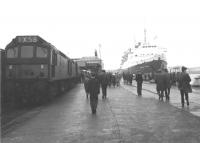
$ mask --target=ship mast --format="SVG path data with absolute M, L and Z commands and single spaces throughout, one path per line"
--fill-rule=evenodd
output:
M 147 32 L 145 28 L 144 30 L 144 42 L 146 45 L 146 32 Z

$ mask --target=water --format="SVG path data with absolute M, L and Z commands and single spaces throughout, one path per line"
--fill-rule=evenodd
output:
M 189 74 L 191 79 L 191 82 L 190 81 L 191 85 L 193 85 L 193 86 L 200 86 L 200 74 Z M 199 78 L 198 77 L 199 77 Z M 198 79 L 197 78 L 198 78 Z

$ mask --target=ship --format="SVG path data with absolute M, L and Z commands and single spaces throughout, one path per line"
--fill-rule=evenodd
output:
M 137 74 L 138 72 L 139 71 L 145 75 L 145 76 L 150 77 L 160 70 L 168 68 L 167 67 L 167 61 L 166 57 L 167 49 L 162 47 L 155 44 L 150 44 L 146 39 L 146 30 L 144 30 L 144 41 L 142 42 L 135 42 L 135 44 L 133 48 L 131 48 L 124 52 L 124 54 L 122 57 L 121 66 L 120 64 L 120 69 L 125 73 Z

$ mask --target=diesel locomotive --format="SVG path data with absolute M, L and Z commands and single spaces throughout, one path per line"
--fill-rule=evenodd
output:
M 5 61 L 4 63 L 5 59 L 4 61 L 5 57 L 4 59 L 5 51 L 2 49 L 0 49 L 0 93 L 1 97 L 0 95 L 1 99 L 0 100 L 1 102 L 4 96 L 4 92 L 5 80 L 5 74 L 4 76 L 5 72 Z
M 79 77 L 80 72 L 77 63 L 68 57 L 54 46 L 39 36 L 17 36 L 5 47 L 5 93 L 7 100 L 12 101 L 18 105 L 43 103 L 44 102 L 50 100 L 60 93 L 65 91 L 70 88 L 73 84 L 77 82 Z

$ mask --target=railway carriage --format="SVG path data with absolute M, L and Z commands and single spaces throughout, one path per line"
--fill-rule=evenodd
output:
M 6 94 L 11 100 L 20 105 L 21 104 L 40 103 L 53 98 L 59 93 L 64 91 L 70 87 L 77 79 L 78 75 L 78 67 L 77 69 L 73 60 L 72 60 L 60 51 L 54 46 L 38 36 L 16 36 L 6 47 L 5 52 L 5 56 L 6 68 L 5 66 L 6 74 Z

